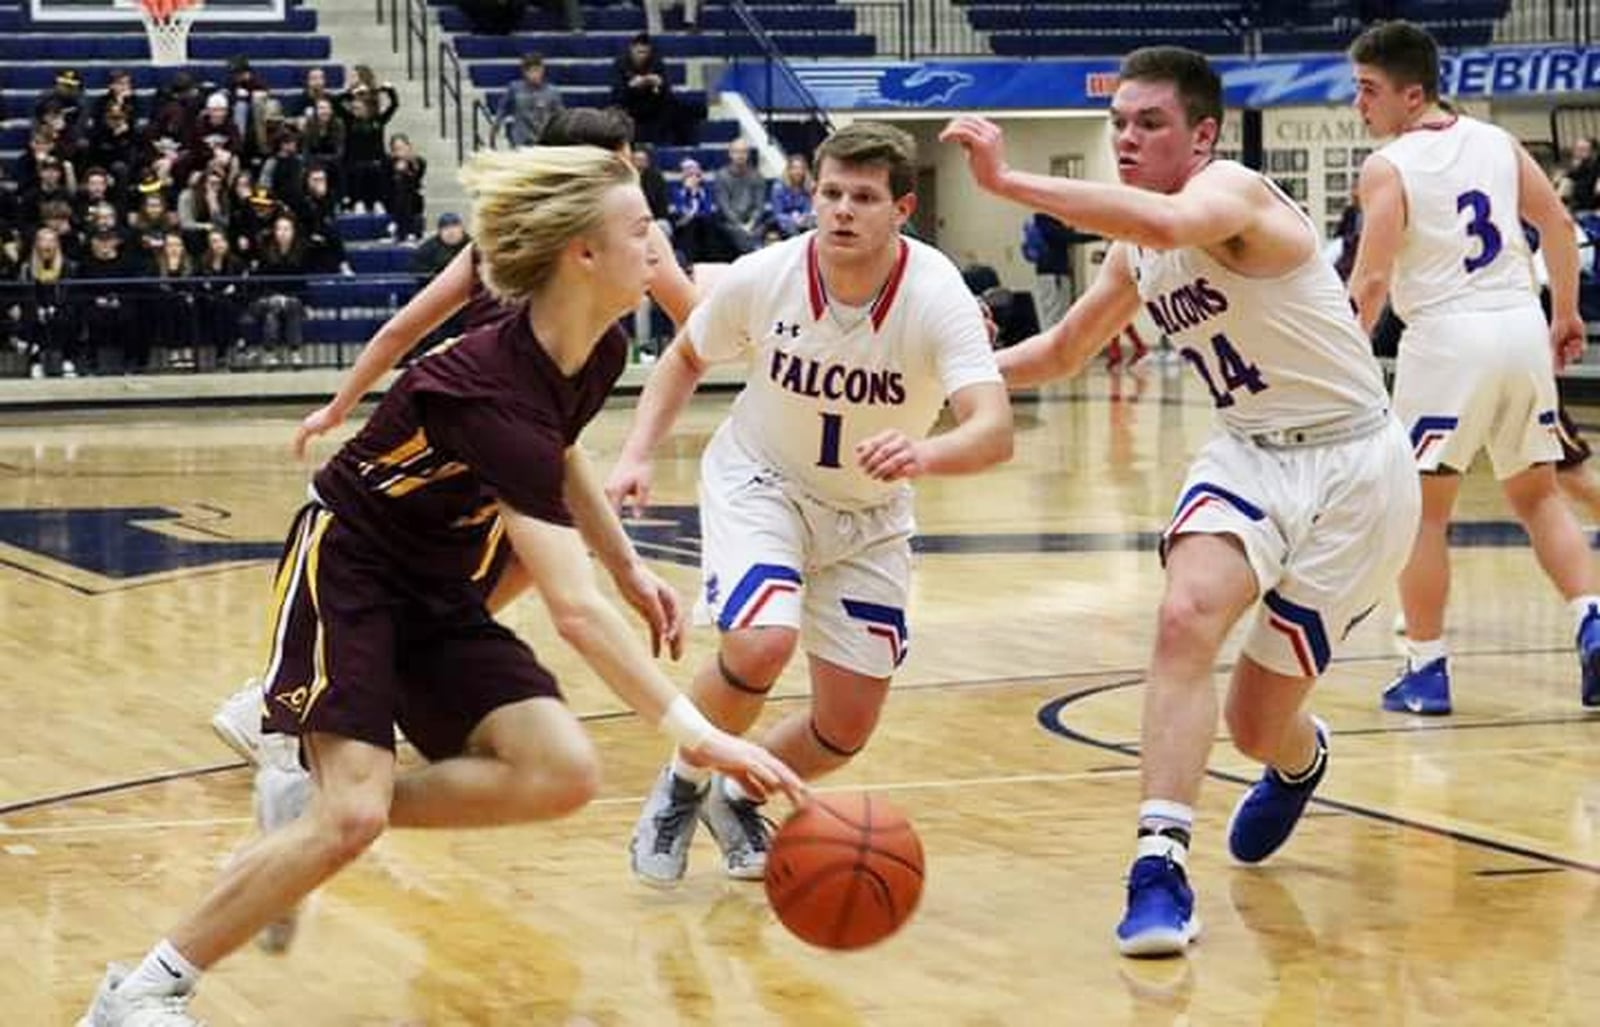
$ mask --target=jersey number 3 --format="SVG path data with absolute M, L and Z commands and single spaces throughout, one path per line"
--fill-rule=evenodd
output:
M 1475 272 L 1492 263 L 1503 248 L 1503 240 L 1499 230 L 1491 219 L 1491 209 L 1489 197 L 1479 189 L 1461 193 L 1457 198 L 1457 213 L 1470 210 L 1471 216 L 1465 227 L 1466 233 L 1479 241 L 1481 248 L 1477 256 L 1468 256 L 1463 262 L 1465 270 L 1469 273 Z
M 1236 403 L 1232 392 L 1244 387 L 1252 395 L 1269 388 L 1256 365 L 1247 363 L 1225 335 L 1216 334 L 1211 341 L 1223 388 L 1218 387 L 1218 374 L 1214 374 L 1204 356 L 1194 348 L 1186 347 L 1181 350 L 1181 355 L 1192 364 L 1206 385 L 1218 409 L 1230 407 Z

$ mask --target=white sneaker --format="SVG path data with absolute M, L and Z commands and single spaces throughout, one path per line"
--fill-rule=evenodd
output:
M 140 995 L 129 997 L 121 995 L 118 990 L 129 969 L 121 964 L 110 963 L 89 1009 L 78 1022 L 77 1027 L 205 1027 L 187 1012 L 188 995 Z
M 43 379 L 45 376 L 45 370 L 42 363 L 35 362 L 30 365 L 29 372 L 30 379 Z
M 73 361 L 69 360 L 64 360 L 62 364 L 62 377 L 68 379 L 74 379 L 78 376 L 76 367 Z
M 261 761 L 263 691 L 261 681 L 252 677 L 237 691 L 231 695 L 218 707 L 211 720 L 211 726 L 220 739 L 251 765 L 260 765 Z
M 278 829 L 292 822 L 304 813 L 312 794 L 312 781 L 309 773 L 297 765 L 286 767 L 279 760 L 273 759 L 263 763 L 256 771 L 253 788 L 255 816 L 259 829 L 264 834 Z M 297 925 L 299 910 L 297 906 L 264 928 L 257 937 L 258 946 L 267 952 L 280 953 L 286 951 L 293 939 Z
M 714 775 L 699 814 L 721 848 L 724 859 L 724 870 L 729 877 L 741 880 L 758 880 L 763 879 L 773 825 L 762 813 L 762 805 L 748 799 L 734 800 L 728 798 L 721 775 Z

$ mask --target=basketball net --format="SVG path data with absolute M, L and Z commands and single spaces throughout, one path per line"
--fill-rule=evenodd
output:
M 190 30 L 201 7 L 201 0 L 139 0 L 139 12 L 148 37 L 152 65 L 164 67 L 184 65 L 188 62 L 187 42 Z

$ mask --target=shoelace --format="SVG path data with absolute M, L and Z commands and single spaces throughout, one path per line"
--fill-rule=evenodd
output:
M 746 800 L 728 802 L 754 852 L 768 852 L 770 835 L 776 828 L 777 823 L 760 812 L 761 808 L 759 804 Z
M 675 794 L 669 801 L 668 805 L 655 816 L 656 834 L 652 851 L 657 855 L 663 855 L 669 853 L 686 823 L 691 822 L 697 812 L 699 802 L 682 802 Z

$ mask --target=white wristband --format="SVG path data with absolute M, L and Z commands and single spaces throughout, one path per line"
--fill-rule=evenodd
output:
M 669 704 L 658 726 L 666 734 L 670 736 L 683 748 L 689 750 L 697 749 L 707 738 L 717 730 L 687 696 L 679 694 Z

